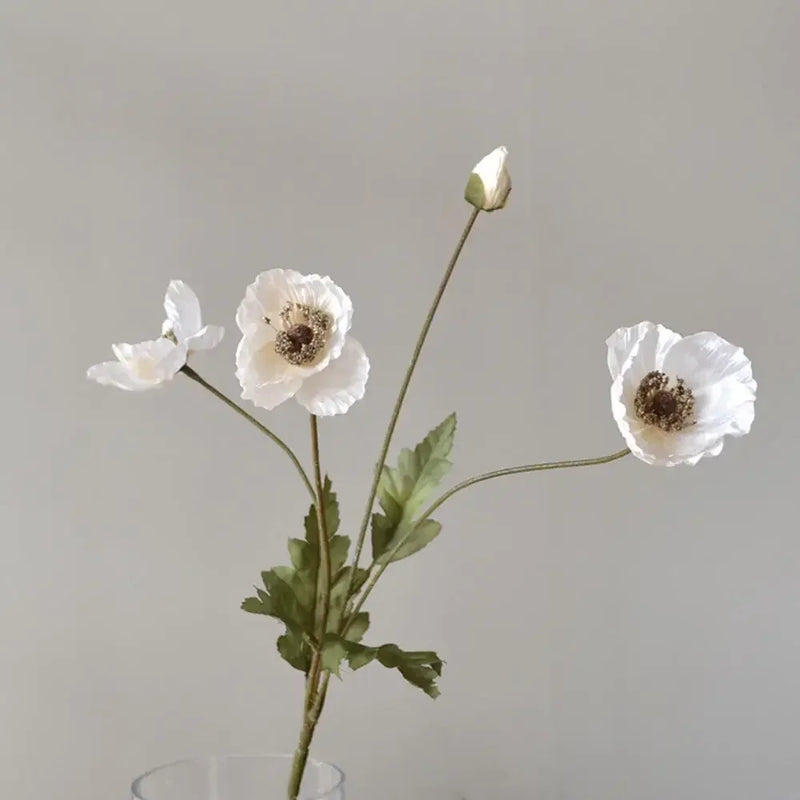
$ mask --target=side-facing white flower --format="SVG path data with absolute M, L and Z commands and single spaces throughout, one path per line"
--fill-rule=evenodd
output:
M 491 211 L 504 207 L 508 196 L 511 190 L 511 178 L 506 166 L 509 151 L 502 145 L 484 157 L 474 168 L 469 178 L 465 191 L 465 200 L 480 210 Z
M 611 389 L 612 414 L 632 454 L 649 464 L 667 466 L 697 463 L 703 456 L 717 456 L 722 450 L 725 435 L 742 436 L 749 432 L 754 416 L 754 404 L 757 385 L 752 375 L 751 363 L 742 350 L 712 332 L 700 332 L 684 338 L 663 326 L 641 321 L 638 325 L 616 330 L 608 339 L 608 365 L 613 381 Z
M 360 343 L 348 335 L 353 313 L 352 301 L 330 278 L 317 275 L 303 275 L 293 270 L 274 269 L 262 272 L 248 288 L 237 312 L 237 323 L 243 335 L 236 354 L 237 376 L 242 388 L 242 397 L 265 409 L 272 409 L 292 396 L 311 413 L 320 416 L 329 416 L 346 412 L 354 402 L 363 397 L 369 371 L 369 361 Z
M 101 384 L 132 391 L 141 391 L 157 387 L 170 380 L 184 367 L 190 351 L 212 349 L 223 339 L 224 329 L 218 326 L 203 326 L 198 298 L 190 287 L 182 281 L 172 280 L 168 286 L 164 303 L 167 318 L 163 324 L 161 338 L 136 344 L 118 344 L 111 347 L 118 361 L 104 362 L 91 367 L 87 372 L 87 377 Z

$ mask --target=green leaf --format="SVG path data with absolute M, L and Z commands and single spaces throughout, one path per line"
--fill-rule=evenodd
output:
M 352 669 L 356 670 L 376 660 L 387 668 L 397 669 L 406 680 L 423 691 L 434 699 L 440 695 L 436 682 L 441 675 L 443 663 L 436 653 L 431 651 L 405 651 L 394 644 L 386 644 L 379 647 L 370 647 L 339 637 L 334 634 L 329 634 L 326 647 L 330 644 L 331 652 L 339 656 L 342 647 L 347 654 L 348 663 Z M 342 646 L 334 649 L 335 643 Z
M 323 485 L 323 507 L 329 539 L 333 537 L 338 530 L 340 520 L 337 495 L 332 491 L 330 478 L 326 475 Z M 312 504 L 305 519 L 306 541 L 318 551 L 319 537 L 315 504 Z
M 284 623 L 286 630 L 277 640 L 277 648 L 281 656 L 293 667 L 307 674 L 310 667 L 311 651 L 309 640 L 315 636 L 314 624 L 318 574 L 320 566 L 320 552 L 316 510 L 313 503 L 304 519 L 305 539 L 292 538 L 287 541 L 292 566 L 279 566 L 261 573 L 264 589 L 256 588 L 256 596 L 245 598 L 241 607 L 245 611 L 274 617 Z M 331 605 L 327 626 L 329 631 L 338 631 L 344 611 L 345 597 L 353 567 L 345 566 L 350 545 L 350 538 L 336 534 L 340 523 L 338 501 L 330 480 L 326 475 L 323 486 L 322 502 L 327 528 L 331 561 Z M 338 675 L 339 665 L 346 654 L 338 643 L 326 642 L 323 649 L 324 667 Z M 368 628 L 368 616 L 359 614 L 353 622 L 353 638 L 356 642 Z M 359 569 L 354 582 L 355 591 L 361 588 L 368 576 L 368 569 Z
M 352 571 L 352 567 L 348 566 L 341 569 L 332 583 L 330 595 L 330 604 L 327 623 L 327 632 L 333 632 L 338 631 L 345 608 L 345 601 Z M 363 585 L 369 575 L 369 570 L 364 568 L 358 568 L 352 592 L 357 592 Z
M 384 467 L 378 487 L 378 499 L 383 513 L 375 513 L 372 517 L 372 537 L 373 557 L 380 563 L 402 559 L 421 549 L 440 533 L 441 526 L 432 520 L 424 520 L 415 527 L 416 517 L 434 489 L 450 469 L 451 463 L 448 458 L 453 445 L 456 423 L 456 414 L 451 414 L 413 450 L 404 449 L 400 454 L 396 468 Z M 390 559 L 389 554 L 406 536 L 410 536 Z
M 322 668 L 334 674 L 341 678 L 340 669 L 341 662 L 347 657 L 347 648 L 345 640 L 335 635 L 327 638 L 323 645 L 322 656 Z
M 360 642 L 367 630 L 369 626 L 370 621 L 368 612 L 361 612 L 355 615 L 346 632 L 346 638 L 350 641 L 356 643 Z
M 416 553 L 432 541 L 441 532 L 441 524 L 431 519 L 427 519 L 419 523 L 403 523 L 398 527 L 397 540 L 399 541 L 406 536 L 409 531 L 411 532 L 392 558 L 392 561 L 397 561 Z
M 311 655 L 309 646 L 301 636 L 289 630 L 277 639 L 277 648 L 281 656 L 285 660 L 293 667 L 307 674 L 310 669 Z

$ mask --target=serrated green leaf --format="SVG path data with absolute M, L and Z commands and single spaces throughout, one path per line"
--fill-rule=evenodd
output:
M 288 548 L 292 564 L 297 571 L 311 571 L 315 568 L 313 562 L 313 556 L 309 544 L 304 540 L 293 538 L 288 540 Z
M 307 674 L 310 670 L 311 656 L 309 647 L 302 637 L 289 629 L 285 634 L 277 638 L 277 648 L 281 657 L 294 668 Z
M 373 557 L 382 564 L 389 560 L 389 553 L 402 541 L 401 547 L 391 558 L 392 562 L 407 557 L 428 544 L 440 531 L 440 525 L 432 520 L 424 520 L 415 528 L 415 518 L 433 490 L 450 469 L 451 463 L 448 458 L 453 445 L 456 423 L 456 414 L 451 414 L 438 426 L 430 432 L 414 450 L 403 449 L 400 454 L 396 468 L 384 467 L 378 487 L 378 499 L 383 513 L 375 513 L 372 517 L 372 537 Z M 403 541 L 410 534 L 408 541 Z
M 346 634 L 347 640 L 357 643 L 361 641 L 369 626 L 370 620 L 368 612 L 362 612 L 355 615 L 347 629 Z
M 331 536 L 329 545 L 331 564 L 331 574 L 335 577 L 339 572 L 347 560 L 350 545 L 350 541 L 349 537 L 341 535 Z
M 352 572 L 352 566 L 348 566 L 341 569 L 331 585 L 330 604 L 327 623 L 327 632 L 334 632 L 339 630 L 345 606 L 346 596 Z M 353 586 L 353 593 L 357 592 L 363 585 L 369 575 L 369 570 L 364 568 L 358 568 Z
M 441 524 L 431 519 L 426 519 L 419 523 L 400 523 L 396 537 L 397 541 L 405 540 L 392 557 L 391 561 L 397 561 L 416 553 L 432 541 L 441 532 Z M 388 559 L 388 551 L 378 562 L 382 562 Z
M 340 644 L 347 654 L 348 663 L 352 669 L 356 670 L 376 660 L 387 668 L 397 669 L 407 681 L 421 689 L 433 699 L 440 695 L 436 682 L 442 671 L 443 663 L 436 653 L 431 651 L 405 651 L 394 644 L 386 644 L 379 647 L 370 647 L 332 634 L 328 636 L 332 649 L 334 643 Z M 342 651 L 337 648 L 334 652 L 338 655 Z
M 262 601 L 256 597 L 248 597 L 241 603 L 241 609 L 249 613 L 263 614 L 273 616 L 266 608 Z
M 337 495 L 332 491 L 330 478 L 326 475 L 323 485 L 323 507 L 328 535 L 331 539 L 338 530 L 340 520 Z M 312 504 L 304 521 L 306 534 L 306 541 L 318 552 L 319 537 L 315 504 Z
M 347 649 L 345 641 L 338 637 L 334 636 L 326 639 L 323 646 L 322 653 L 322 668 L 340 677 L 340 668 L 342 661 L 347 657 Z

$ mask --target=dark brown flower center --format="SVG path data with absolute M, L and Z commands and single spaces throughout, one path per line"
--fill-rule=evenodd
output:
M 327 345 L 331 319 L 326 312 L 301 304 L 289 302 L 285 305 L 280 313 L 281 329 L 277 330 L 274 347 L 276 352 L 288 362 L 296 366 L 307 366 L 316 361 Z M 264 320 L 271 324 L 270 320 Z
M 652 371 L 643 378 L 637 390 L 634 400 L 634 406 L 637 416 L 644 422 L 667 432 L 677 432 L 695 423 L 694 414 L 694 397 L 692 392 L 685 384 L 683 379 L 677 378 L 674 386 L 669 387 L 670 379 L 664 372 Z
M 303 345 L 307 345 L 314 341 L 314 331 L 308 325 L 302 324 L 294 324 L 286 332 L 286 336 L 295 352 L 299 352 Z

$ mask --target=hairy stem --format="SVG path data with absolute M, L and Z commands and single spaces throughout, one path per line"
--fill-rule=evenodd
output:
M 206 389 L 245 419 L 262 433 L 267 436 L 285 452 L 297 470 L 306 488 L 314 499 L 315 495 L 313 486 L 299 460 L 292 450 L 284 441 L 235 402 L 203 378 L 193 369 L 186 364 L 180 372 Z
M 381 475 L 400 413 L 412 376 L 440 302 L 465 243 L 480 211 L 478 208 L 473 208 L 449 262 L 421 330 L 391 415 L 377 462 L 354 554 L 353 569 L 345 598 L 349 599 L 352 593 L 359 563 Z

